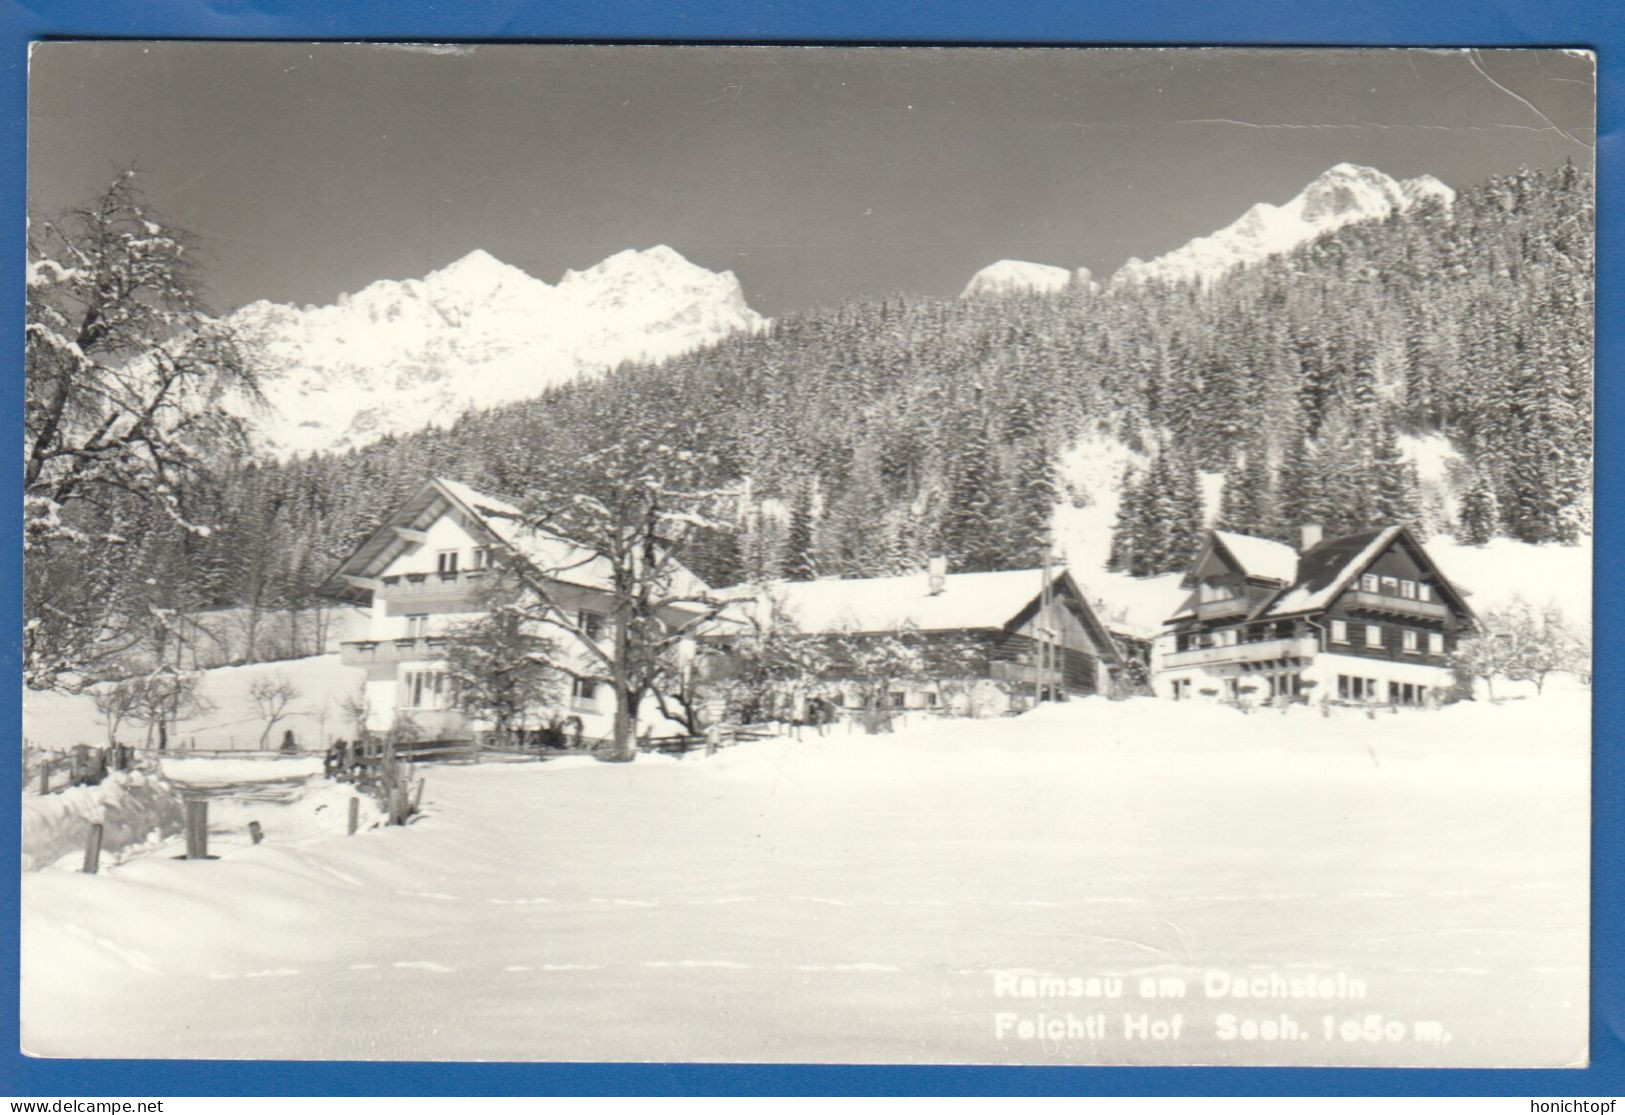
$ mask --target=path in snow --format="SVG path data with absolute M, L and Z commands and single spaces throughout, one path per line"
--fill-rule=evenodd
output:
M 321 1058 L 991 1062 L 1551 1064 L 1579 1057 L 1585 1041 L 1587 754 L 1583 730 L 1552 735 L 1585 714 L 1576 697 L 1383 717 L 1257 714 L 1149 702 L 1082 702 L 1008 721 L 939 723 L 892 736 L 774 741 L 704 759 L 432 769 L 421 823 L 291 846 L 236 847 L 204 864 L 153 855 L 93 877 L 52 870 L 24 879 L 22 1011 L 25 1048 L 42 1055 Z M 1186 975 L 1191 994 L 1178 1001 L 1068 999 L 1020 1000 L 996 995 L 995 972 L 1067 975 Z M 1361 1002 L 1211 1001 L 1201 997 L 1201 972 L 1348 974 L 1370 987 Z M 1325 1042 L 1326 1014 L 1443 1022 L 1450 1044 Z M 1105 1012 L 1108 1037 L 1027 1043 L 995 1036 L 997 1014 L 1084 1016 Z M 1222 1012 L 1257 1018 L 1292 1015 L 1311 1036 L 1276 1044 L 1219 1040 L 1215 1021 Z M 1179 1042 L 1124 1038 L 1123 1015 L 1184 1016 Z

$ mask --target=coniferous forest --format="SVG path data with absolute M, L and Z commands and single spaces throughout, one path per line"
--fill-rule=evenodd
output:
M 704 452 L 717 484 L 742 486 L 738 529 L 712 531 L 690 562 L 714 585 L 767 576 L 873 575 L 917 569 L 939 552 L 960 572 L 1031 565 L 1043 554 L 1055 502 L 1092 494 L 1067 491 L 1058 462 L 1080 435 L 1115 437 L 1137 452 L 1137 463 L 1120 480 L 1122 499 L 1112 542 L 1113 567 L 1142 576 L 1183 567 L 1202 524 L 1199 473 L 1225 475 L 1219 526 L 1287 540 L 1302 522 L 1321 522 L 1329 535 L 1400 520 L 1476 543 L 1500 534 L 1535 543 L 1571 543 L 1590 531 L 1593 180 L 1571 166 L 1496 178 L 1460 192 L 1450 209 L 1429 201 L 1382 221 L 1355 224 L 1208 286 L 1151 284 L 955 300 L 900 296 L 808 311 L 657 366 L 629 366 L 550 390 L 532 401 L 465 415 L 447 428 L 388 438 L 352 452 L 271 462 L 216 462 L 206 483 L 189 486 L 184 519 L 211 525 L 208 534 L 184 529 L 172 514 L 123 523 L 122 591 L 164 594 L 163 607 L 299 608 L 388 509 L 433 474 L 522 501 L 540 477 L 570 476 L 628 425 L 657 416 L 668 436 Z M 1399 438 L 1429 432 L 1448 436 L 1469 467 L 1454 521 L 1425 505 Z

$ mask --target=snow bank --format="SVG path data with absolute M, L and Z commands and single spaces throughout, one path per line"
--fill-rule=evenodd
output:
M 22 866 L 25 871 L 38 869 L 83 852 L 91 825 L 103 823 L 103 854 L 115 854 L 140 846 L 155 843 L 180 831 L 184 822 L 184 807 L 176 787 L 160 776 L 140 771 L 114 773 L 96 786 L 81 786 L 42 796 L 33 795 L 23 798 Z
M 191 756 L 181 753 L 161 755 L 158 761 L 162 773 L 172 781 L 201 785 L 209 785 L 300 780 L 323 773 L 323 756 L 314 754 L 285 756 L 274 753 L 250 753 L 240 756 Z

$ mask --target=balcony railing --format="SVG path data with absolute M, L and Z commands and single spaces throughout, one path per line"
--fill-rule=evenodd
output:
M 1200 620 L 1212 620 L 1245 615 L 1250 611 L 1250 601 L 1244 596 L 1198 602 L 1194 611 Z
M 1432 601 L 1424 601 L 1359 590 L 1352 590 L 1344 595 L 1343 600 L 1347 607 L 1377 612 L 1442 620 L 1448 616 L 1448 609 L 1444 604 Z
M 362 666 L 394 663 L 405 661 L 439 658 L 445 653 L 445 639 L 437 637 L 414 637 L 397 639 L 345 641 L 340 643 L 341 663 L 346 666 Z
M 1318 651 L 1318 640 L 1313 635 L 1234 644 L 1236 645 L 1192 649 L 1167 653 L 1161 663 L 1166 668 L 1206 665 L 1251 663 L 1293 658 L 1310 658 Z
M 397 599 L 405 597 L 446 596 L 465 596 L 477 591 L 484 585 L 488 570 L 467 570 L 448 573 L 401 574 L 380 578 L 375 597 L 387 599 Z

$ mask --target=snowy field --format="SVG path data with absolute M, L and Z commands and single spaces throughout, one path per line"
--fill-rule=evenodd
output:
M 192 749 L 259 751 L 264 727 L 249 692 L 256 680 L 289 681 L 298 692 L 283 720 L 276 725 L 264 743 L 271 751 L 279 747 L 285 730 L 293 730 L 297 744 L 305 750 L 324 750 L 332 739 L 353 737 L 353 724 L 344 711 L 344 701 L 357 694 L 366 671 L 341 665 L 337 653 L 290 660 L 204 670 L 200 691 L 211 707 L 205 714 L 177 722 L 172 732 L 171 749 L 181 751 Z M 23 698 L 24 735 L 32 745 L 57 752 L 81 743 L 97 747 L 106 744 L 107 729 L 90 696 L 25 690 Z M 138 745 L 146 743 L 144 726 L 128 721 L 120 727 L 120 742 Z
M 292 804 L 256 803 L 266 843 L 217 842 L 218 861 L 176 861 L 173 844 L 88 877 L 61 867 L 25 875 L 22 893 L 22 1040 L 31 1054 L 112 1057 L 1035 1063 L 1562 1064 L 1584 1060 L 1587 980 L 1588 694 L 1558 691 L 1541 699 L 1395 714 L 1243 713 L 1187 703 L 1082 701 L 999 722 L 927 721 L 890 736 L 765 741 L 705 758 L 432 767 L 420 821 L 345 837 L 334 822 L 349 791 L 328 785 Z M 1259 980 L 1270 995 L 1310 976 L 1345 999 L 1207 998 L 1213 981 Z M 1099 1015 L 1101 1034 L 1023 1041 L 1023 1022 L 1071 1016 L 1081 1032 Z M 1058 976 L 1075 998 L 1021 999 L 1022 976 Z

